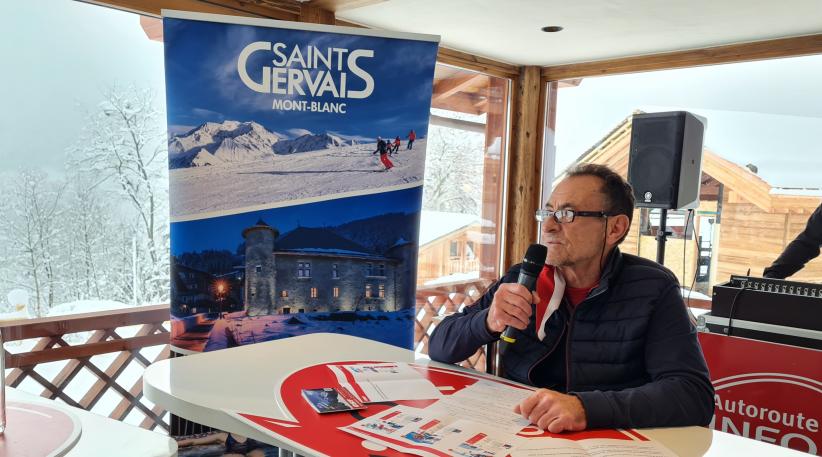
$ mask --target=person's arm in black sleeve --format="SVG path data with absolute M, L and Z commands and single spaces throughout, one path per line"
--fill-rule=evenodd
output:
M 696 329 L 691 322 L 677 285 L 673 285 L 664 292 L 654 310 L 648 326 L 645 354 L 646 369 L 651 378 L 650 382 L 642 386 L 615 391 L 572 392 L 582 401 L 586 414 L 587 428 L 627 428 L 705 425 L 710 422 L 714 409 L 714 391 L 704 357 L 696 335 Z
M 763 273 L 763 277 L 772 278 L 783 279 L 792 275 L 804 267 L 806 263 L 819 255 L 822 244 L 822 205 L 820 205 L 809 218 L 805 230 L 798 235 L 786 248 L 780 256 L 774 261 L 772 265 L 766 268 Z
M 463 311 L 447 317 L 440 322 L 435 328 L 429 339 L 428 347 L 430 359 L 445 363 L 457 363 L 467 359 L 471 356 L 482 346 L 499 339 L 500 334 L 490 332 L 486 324 L 487 314 L 500 283 L 515 282 L 519 271 L 519 265 L 511 268 L 505 276 L 492 285 L 478 301 L 471 305 L 465 307 Z

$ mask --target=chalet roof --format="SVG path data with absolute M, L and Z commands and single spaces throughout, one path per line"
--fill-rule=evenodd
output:
M 376 254 L 365 247 L 341 236 L 328 229 L 320 228 L 298 227 L 284 235 L 275 242 L 275 251 L 297 251 L 309 253 L 328 253 L 365 256 L 375 256 Z
M 722 157 L 707 147 L 703 147 L 702 172 L 718 181 L 764 211 L 770 212 L 774 206 L 772 195 L 785 192 L 774 192 L 770 184 L 746 167 L 732 162 Z M 643 111 L 636 111 L 626 118 L 582 155 L 556 178 L 555 182 L 560 181 L 570 169 L 579 163 L 597 163 L 606 165 L 618 172 L 623 176 L 627 176 L 632 120 L 633 115 Z

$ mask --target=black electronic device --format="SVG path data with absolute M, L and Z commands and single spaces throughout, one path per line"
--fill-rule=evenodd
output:
M 638 113 L 633 116 L 632 123 L 628 171 L 628 181 L 633 187 L 636 207 L 643 207 L 667 209 L 685 209 L 696 208 L 699 204 L 703 139 L 706 120 L 686 111 L 659 113 Z
M 733 275 L 730 281 L 713 286 L 712 311 L 701 318 L 710 332 L 719 333 L 817 349 L 822 349 L 822 284 L 800 282 L 776 279 Z

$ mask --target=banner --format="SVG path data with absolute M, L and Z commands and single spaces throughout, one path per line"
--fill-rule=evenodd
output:
M 707 361 L 715 391 L 715 413 L 710 428 L 818 455 L 822 439 L 820 424 L 822 417 L 822 351 L 774 343 L 700 332 L 698 336 Z
M 215 15 L 164 11 L 164 23 L 171 221 L 171 345 L 180 352 L 207 351 L 315 332 L 346 333 L 412 349 L 419 224 L 427 131 L 438 37 Z

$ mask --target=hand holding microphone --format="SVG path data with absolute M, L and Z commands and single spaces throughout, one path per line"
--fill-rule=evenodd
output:
M 532 244 L 528 249 L 522 262 L 517 284 L 502 284 L 496 292 L 486 320 L 486 324 L 489 330 L 496 332 L 504 331 L 501 339 L 510 344 L 517 340 L 513 335 L 512 327 L 523 330 L 528 326 L 530 317 L 533 312 L 533 306 L 540 298 L 533 292 L 536 288 L 537 278 L 542 270 L 544 265 L 547 253 L 547 248 L 539 244 Z

